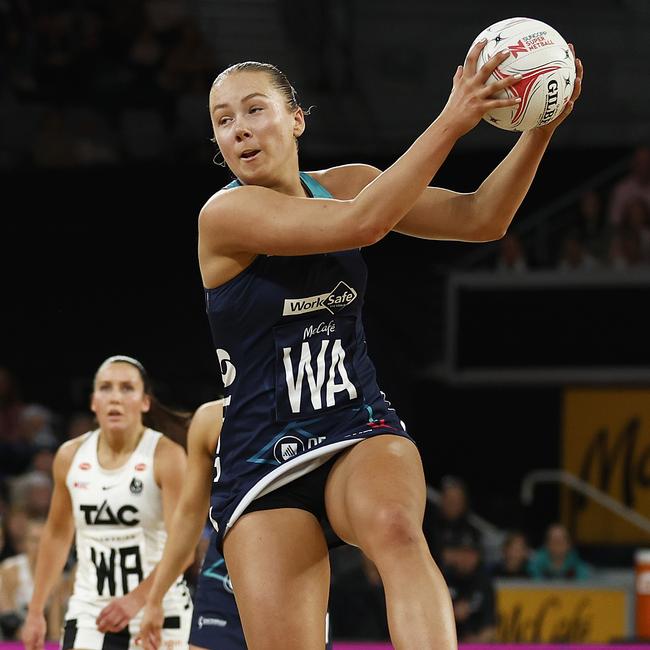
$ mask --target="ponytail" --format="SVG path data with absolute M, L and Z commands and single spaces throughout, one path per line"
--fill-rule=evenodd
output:
M 175 410 L 163 404 L 151 393 L 149 394 L 151 404 L 149 412 L 143 414 L 143 424 L 147 427 L 161 432 L 174 441 L 186 448 L 187 444 L 187 433 L 192 416 L 192 412 Z

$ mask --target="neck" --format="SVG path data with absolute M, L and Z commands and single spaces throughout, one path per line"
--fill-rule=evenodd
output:
M 132 452 L 137 445 L 145 429 L 144 425 L 139 424 L 134 429 L 127 431 L 106 431 L 103 429 L 100 430 L 99 443 L 101 445 L 112 454 L 119 455 Z
M 286 171 L 277 177 L 269 186 L 269 188 L 290 196 L 303 197 L 308 196 L 302 184 L 300 177 L 299 163 L 296 156 L 290 163 L 285 166 Z

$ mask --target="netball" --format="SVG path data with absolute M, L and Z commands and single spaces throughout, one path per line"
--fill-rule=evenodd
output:
M 477 36 L 472 45 L 486 37 L 487 42 L 479 57 L 477 64 L 478 70 L 495 54 L 504 50 L 510 51 L 510 56 L 491 74 L 490 81 L 497 81 L 509 75 L 522 74 L 522 79 L 507 89 L 495 94 L 496 98 L 518 97 L 522 100 L 517 106 L 493 109 L 485 114 L 483 119 L 498 128 L 514 131 L 523 131 L 547 124 L 559 115 L 572 93 L 576 75 L 574 55 L 564 39 L 557 31 L 547 24 L 538 20 L 522 17 L 516 17 L 500 21 L 488 27 Z

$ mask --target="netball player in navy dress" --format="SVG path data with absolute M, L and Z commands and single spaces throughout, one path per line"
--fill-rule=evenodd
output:
M 160 648 L 164 619 L 162 600 L 178 573 L 187 563 L 188 548 L 194 549 L 198 545 L 206 519 L 209 503 L 211 485 L 219 476 L 220 468 L 214 465 L 215 452 L 218 448 L 223 416 L 223 405 L 219 400 L 202 405 L 194 414 L 187 436 L 189 463 L 192 469 L 187 478 L 171 524 L 171 530 L 152 586 L 148 596 L 141 623 L 140 636 L 144 649 Z M 217 546 L 216 537 L 217 533 L 213 530 L 200 573 L 194 600 L 194 608 L 189 639 L 190 650 L 246 650 L 246 644 L 232 586 L 224 559 Z M 325 617 L 323 623 L 328 642 L 326 650 L 331 647 L 329 630 Z
M 391 230 L 422 238 L 485 241 L 502 237 L 526 193 L 554 129 L 572 109 L 581 82 L 562 116 L 550 125 L 524 133 L 504 160 L 474 193 L 462 194 L 427 186 L 458 139 L 474 127 L 489 108 L 516 104 L 516 99 L 491 99 L 496 92 L 517 80 L 512 78 L 485 85 L 493 68 L 509 56 L 501 52 L 477 73 L 475 60 L 484 44 L 478 43 L 455 73 L 451 95 L 440 115 L 390 168 L 383 172 L 365 165 L 346 165 L 307 174 L 299 172 L 296 141 L 305 129 L 304 115 L 286 78 L 275 67 L 251 62 L 230 67 L 218 76 L 210 93 L 210 109 L 217 145 L 237 181 L 210 198 L 199 217 L 199 259 L 214 343 L 223 374 L 226 410 L 218 454 L 219 479 L 213 486 L 210 516 L 229 568 L 248 647 L 252 650 L 321 650 L 329 583 L 328 547 L 320 521 L 326 516 L 339 539 L 359 547 L 376 565 L 384 585 L 391 638 L 395 648 L 455 648 L 453 612 L 446 586 L 428 551 L 422 531 L 425 483 L 419 452 L 379 389 L 367 351 L 361 317 L 367 272 L 358 249 L 376 243 Z M 399 115 L 410 108 L 397 97 L 386 97 L 385 109 Z

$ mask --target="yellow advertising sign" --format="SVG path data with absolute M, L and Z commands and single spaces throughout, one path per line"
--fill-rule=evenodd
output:
M 503 643 L 605 643 L 611 640 L 624 638 L 628 632 L 626 628 L 626 592 L 622 590 L 536 587 L 497 587 L 497 614 L 498 620 L 497 641 Z
M 650 519 L 650 390 L 630 389 L 570 389 L 565 392 L 563 420 L 563 468 L 630 508 Z M 617 543 L 648 544 L 650 535 L 592 500 L 584 497 L 572 490 L 564 489 L 561 500 L 561 508 L 563 521 L 579 543 Z

